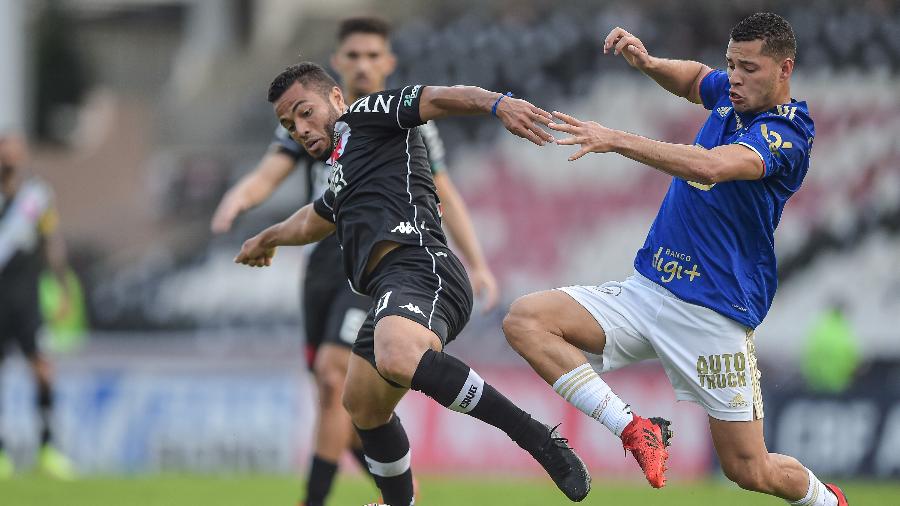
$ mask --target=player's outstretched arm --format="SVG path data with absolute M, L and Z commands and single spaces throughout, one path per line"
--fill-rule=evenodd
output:
M 234 262 L 255 267 L 270 266 L 275 253 L 275 248 L 279 246 L 302 245 L 320 241 L 335 231 L 335 225 L 319 216 L 315 211 L 312 204 L 308 204 L 296 212 L 287 219 L 264 230 L 244 243 Z
M 296 164 L 295 160 L 283 153 L 277 152 L 269 152 L 262 158 L 257 166 L 230 189 L 226 193 L 217 207 L 212 218 L 210 227 L 213 233 L 224 233 L 229 231 L 238 215 L 264 202 L 293 170 Z
M 699 62 L 684 60 L 672 60 L 651 56 L 640 39 L 620 27 L 615 27 L 604 40 L 604 55 L 612 51 L 614 55 L 622 55 L 629 64 L 653 79 L 662 87 L 671 93 L 697 104 L 701 104 L 700 89 L 700 82 L 713 69 Z
M 511 133 L 541 146 L 548 142 L 553 142 L 554 138 L 539 126 L 548 124 L 552 118 L 548 112 L 524 100 L 514 98 L 473 86 L 455 86 L 451 87 L 435 86 L 427 86 L 424 90 L 419 102 L 419 113 L 423 122 L 449 116 L 488 114 L 494 113 Z
M 585 122 L 559 112 L 553 112 L 554 116 L 564 122 L 548 124 L 549 128 L 572 135 L 556 142 L 561 145 L 580 145 L 581 149 L 568 160 L 573 161 L 589 153 L 615 152 L 673 176 L 696 183 L 709 184 L 735 180 L 754 180 L 764 176 L 765 168 L 762 159 L 750 148 L 736 144 L 722 145 L 709 150 L 698 146 L 668 143 L 650 139 L 626 132 L 610 129 L 593 121 Z

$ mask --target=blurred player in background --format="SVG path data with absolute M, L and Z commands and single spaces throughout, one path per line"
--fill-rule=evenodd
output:
M 36 403 L 39 413 L 40 448 L 38 462 L 40 469 L 47 474 L 63 480 L 75 477 L 70 462 L 54 447 L 51 426 L 53 411 L 53 376 L 51 366 L 38 347 L 37 333 L 41 325 L 38 291 L 38 281 L 42 271 L 47 265 L 57 278 L 61 287 L 69 287 L 66 278 L 68 272 L 64 242 L 58 227 L 58 216 L 54 207 L 52 191 L 42 180 L 27 175 L 24 168 L 28 158 L 26 142 L 18 133 L 0 134 L 0 365 L 7 349 L 15 345 L 22 351 L 29 363 L 37 385 Z M 13 473 L 13 463 L 3 449 L 3 440 L 0 438 L 0 478 L 9 478 Z M 68 310 L 68 294 L 64 288 L 60 313 Z
M 773 13 L 757 13 L 742 20 L 733 28 L 725 54 L 727 72 L 714 70 L 698 62 L 651 57 L 639 38 L 617 27 L 605 39 L 604 52 L 614 51 L 672 93 L 712 111 L 691 146 L 661 142 L 554 113 L 563 122 L 549 127 L 572 135 L 557 144 L 581 146 L 570 161 L 592 152 L 616 152 L 674 177 L 646 241 L 634 260 L 635 274 L 623 282 L 612 282 L 597 286 L 575 286 L 528 295 L 515 302 L 503 326 L 510 343 L 561 396 L 619 436 L 638 461 L 652 487 L 663 487 L 669 433 L 667 420 L 636 416 L 594 370 L 581 350 L 601 355 L 601 373 L 645 359 L 659 358 L 680 400 L 694 400 L 706 409 L 713 441 L 725 475 L 744 489 L 773 495 L 802 506 L 846 506 L 848 500 L 836 485 L 826 485 L 794 458 L 768 452 L 763 436 L 763 405 L 752 334 L 770 308 L 777 284 L 774 233 L 786 201 L 799 189 L 808 169 L 815 129 L 806 103 L 791 98 L 790 83 L 796 56 L 796 41 L 790 23 Z
M 365 467 L 360 444 L 341 401 L 351 348 L 372 301 L 351 291 L 342 267 L 342 255 L 336 236 L 332 235 L 317 244 L 309 255 L 304 277 L 303 308 L 307 346 L 307 365 L 314 374 L 319 396 L 314 453 L 305 491 L 305 506 L 321 506 L 330 491 L 340 456 L 351 446 L 358 461 Z M 213 217 L 211 227 L 216 234 L 228 231 L 239 214 L 264 202 L 291 172 L 301 166 L 307 172 L 308 194 L 312 197 L 322 194 L 327 187 L 330 167 L 311 158 L 283 127 L 279 126 L 269 151 L 255 169 L 239 181 L 224 197 Z M 384 89 L 387 77 L 395 70 L 396 62 L 390 46 L 390 26 L 383 20 L 371 17 L 348 18 L 340 24 L 337 36 L 338 46 L 330 62 L 340 76 L 347 101 L 352 102 L 358 98 Z M 477 295 L 483 295 L 485 311 L 496 305 L 498 294 L 496 282 L 486 262 L 464 203 L 447 173 L 444 157 L 445 149 L 433 121 L 418 127 L 426 146 L 430 167 L 444 214 L 444 224 L 469 266 L 469 278 Z

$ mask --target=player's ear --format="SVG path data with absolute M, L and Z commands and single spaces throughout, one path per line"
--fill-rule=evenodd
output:
M 791 77 L 794 67 L 794 60 L 790 58 L 787 58 L 781 62 L 780 74 L 779 76 L 782 80 L 786 80 Z
M 329 94 L 329 100 L 334 107 L 339 111 L 343 111 L 346 107 L 341 89 L 335 85 L 331 90 Z

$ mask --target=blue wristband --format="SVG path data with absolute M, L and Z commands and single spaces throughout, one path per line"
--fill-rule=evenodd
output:
M 513 96 L 512 92 L 508 92 L 505 94 L 500 96 L 495 102 L 492 107 L 491 114 L 496 117 L 496 111 L 499 104 L 501 100 L 505 97 L 511 97 Z

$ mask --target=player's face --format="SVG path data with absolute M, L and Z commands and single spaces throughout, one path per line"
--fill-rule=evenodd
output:
M 293 139 L 300 143 L 311 156 L 320 160 L 326 160 L 331 154 L 333 134 L 335 124 L 345 107 L 341 91 L 335 87 L 325 96 L 318 90 L 312 87 L 306 87 L 296 81 L 274 104 L 275 112 L 280 122 L 289 132 Z
M 757 112 L 769 109 L 780 103 L 778 98 L 781 87 L 789 76 L 793 62 L 785 75 L 785 64 L 791 60 L 778 61 L 773 57 L 762 53 L 763 40 L 759 40 L 738 42 L 731 40 L 728 45 L 726 56 L 727 70 L 731 87 L 729 97 L 735 110 L 741 112 Z
M 351 96 L 364 96 L 384 89 L 386 78 L 395 70 L 396 62 L 387 39 L 378 34 L 368 33 L 355 33 L 346 37 L 340 44 L 332 58 L 332 65 L 341 77 L 342 84 Z

